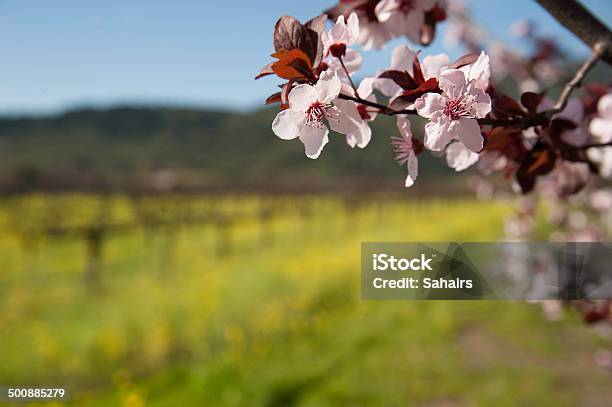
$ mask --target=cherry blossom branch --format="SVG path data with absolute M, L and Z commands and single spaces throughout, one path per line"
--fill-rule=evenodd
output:
M 605 42 L 600 42 L 595 44 L 591 55 L 578 70 L 574 76 L 565 86 L 559 98 L 554 107 L 547 112 L 548 118 L 564 110 L 567 104 L 569 98 L 574 89 L 581 86 L 583 80 L 588 73 L 604 54 L 606 50 L 606 46 Z
M 482 125 L 501 126 L 514 126 L 524 128 L 532 127 L 542 123 L 542 119 L 539 115 L 526 118 L 504 119 L 483 118 L 477 119 L 478 123 Z M 390 116 L 403 115 L 416 115 L 418 114 L 416 110 L 395 110 L 385 105 L 363 99 L 359 97 L 356 97 L 344 94 L 339 94 L 340 99 L 348 100 L 367 106 L 378 109 L 380 113 Z
M 612 34 L 606 25 L 594 16 L 583 6 L 577 0 L 536 0 L 540 5 L 560 23 L 565 27 L 571 31 L 593 50 L 601 43 L 604 47 L 601 57 L 606 63 L 612 66 Z
M 389 114 L 390 116 L 401 115 L 414 115 L 418 114 L 416 110 L 405 109 L 403 110 L 396 110 L 392 112 Z
M 363 105 L 371 107 L 378 109 L 380 113 L 387 115 L 397 114 L 397 111 L 386 106 L 378 103 L 369 101 L 361 98 L 348 95 L 344 94 L 340 94 L 339 97 L 340 99 L 352 101 L 357 103 Z M 416 114 L 416 110 L 414 113 Z

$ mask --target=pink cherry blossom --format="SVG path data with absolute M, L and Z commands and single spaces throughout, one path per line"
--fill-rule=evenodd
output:
M 329 56 L 325 61 L 341 76 L 346 75 L 338 58 L 342 58 L 342 61 L 350 74 L 356 72 L 361 67 L 363 59 L 359 53 L 353 49 L 347 48 L 356 43 L 359 37 L 360 28 L 359 27 L 359 20 L 357 14 L 351 13 L 346 23 L 344 16 L 340 15 L 330 30 L 322 33 L 322 40 L 324 47 L 324 53 Z
M 340 130 L 333 129 L 346 135 L 346 140 L 348 145 L 353 148 L 355 147 L 364 148 L 368 145 L 371 139 L 372 133 L 371 129 L 368 123 L 373 121 L 376 117 L 379 111 L 368 106 L 345 100 L 338 100 L 334 103 L 341 113 L 345 115 L 345 127 Z M 373 88 L 376 78 L 364 78 L 357 89 L 358 96 L 365 100 L 376 103 L 377 99 L 373 92 Z M 345 92 L 352 96 L 357 96 L 350 86 Z
M 460 142 L 452 142 L 446 150 L 446 160 L 449 167 L 454 169 L 458 172 L 463 171 L 471 166 L 476 163 L 479 159 L 479 154 L 472 151 L 466 147 Z
M 289 107 L 278 114 L 272 125 L 273 132 L 280 138 L 287 140 L 298 138 L 304 144 L 306 156 L 313 159 L 317 159 L 323 148 L 328 142 L 329 128 L 339 133 L 345 134 L 357 140 L 356 145 L 363 145 L 362 134 L 356 123 L 361 118 L 355 106 L 337 98 L 340 92 L 341 82 L 335 72 L 325 71 L 315 85 L 301 84 L 292 89 L 288 97 Z
M 439 81 L 439 87 L 443 91 L 442 95 L 435 93 L 427 93 L 417 100 L 414 105 L 419 115 L 431 120 L 425 127 L 425 146 L 429 149 L 435 151 L 442 151 L 453 140 L 459 140 L 468 148 L 477 153 L 483 148 L 483 139 L 477 119 L 485 117 L 491 110 L 491 99 L 482 89 L 478 88 L 474 79 L 468 81 L 466 74 L 463 70 L 453 69 L 447 69 L 440 74 Z
M 351 12 L 351 14 L 345 23 L 344 15 L 340 15 L 330 30 L 322 33 L 322 41 L 327 53 L 333 45 L 339 45 L 350 46 L 356 43 L 359 37 L 359 20 L 357 14 Z
M 380 22 L 384 23 L 392 34 L 397 37 L 404 35 L 413 42 L 420 43 L 420 31 L 425 22 L 425 12 L 431 10 L 436 4 L 436 0 L 382 0 L 377 5 L 375 9 L 375 13 Z
M 612 93 L 608 93 L 599 100 L 598 105 L 598 116 L 591 121 L 589 128 L 590 133 L 598 139 L 598 142 L 607 143 L 612 141 Z
M 476 88 L 484 90 L 488 89 L 491 74 L 490 71 L 490 59 L 488 55 L 483 52 L 481 52 L 477 60 L 473 63 L 460 68 L 464 73 L 468 82 L 473 84 Z
M 394 159 L 401 165 L 407 165 L 408 174 L 405 183 L 405 187 L 411 187 L 414 183 L 418 175 L 418 163 L 417 154 L 422 147 L 417 139 L 415 139 L 412 133 L 410 121 L 409 121 L 404 117 L 398 115 L 397 122 L 397 126 L 401 137 L 392 137 L 390 142 L 394 149 L 395 154 Z
M 335 101 L 335 105 L 342 118 L 334 123 L 330 123 L 332 130 L 345 135 L 347 144 L 352 148 L 357 147 L 364 148 L 370 143 L 372 132 L 370 127 L 364 120 L 359 112 L 358 107 L 354 102 L 339 99 Z

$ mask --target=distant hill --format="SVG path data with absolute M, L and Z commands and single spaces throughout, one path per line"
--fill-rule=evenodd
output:
M 375 122 L 372 143 L 364 150 L 349 148 L 341 135 L 334 134 L 319 159 L 311 160 L 304 156 L 302 143 L 279 140 L 271 131 L 271 123 L 277 111 L 270 109 L 244 114 L 221 111 L 168 108 L 118 107 L 104 110 L 87 109 L 71 111 L 55 117 L 0 119 L 0 184 L 4 190 L 42 189 L 123 189 L 127 188 L 186 189 L 253 189 L 322 190 L 342 188 L 377 189 L 383 187 L 402 188 L 406 170 L 393 161 L 389 137 L 396 134 L 394 119 L 382 117 Z M 422 181 L 447 179 L 450 172 L 441 160 L 424 154 L 420 164 Z M 422 129 L 416 122 L 413 128 Z

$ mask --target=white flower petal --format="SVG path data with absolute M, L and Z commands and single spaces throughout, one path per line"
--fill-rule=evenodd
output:
M 398 45 L 392 52 L 391 65 L 389 69 L 392 70 L 405 71 L 413 75 L 413 62 L 416 57 L 416 53 L 407 45 Z
M 440 117 L 439 118 L 435 118 L 425 126 L 425 133 L 424 144 L 429 150 L 436 151 L 442 151 L 452 139 L 452 136 L 449 131 L 450 121 L 447 117 Z
M 329 70 L 322 73 L 318 81 L 315 86 L 318 97 L 319 102 L 324 103 L 330 103 L 337 98 L 340 92 L 341 88 L 341 82 L 336 73 Z
M 292 89 L 288 97 L 290 109 L 298 111 L 306 112 L 309 107 L 316 101 L 318 96 L 317 91 L 312 85 L 302 84 L 298 85 Z
M 460 142 L 455 142 L 450 144 L 446 150 L 446 158 L 447 164 L 458 172 L 464 170 L 468 168 L 477 162 L 479 158 L 479 154 L 472 151 L 466 147 Z
M 409 155 L 407 164 L 408 174 L 405 181 L 405 187 L 411 187 L 415 182 L 418 176 L 418 159 L 413 150 Z
M 356 131 L 358 121 L 362 121 L 358 111 L 354 102 L 340 99 L 334 100 L 334 107 L 329 111 L 333 116 L 329 121 L 330 128 L 334 131 L 341 134 L 348 134 Z
M 305 114 L 294 110 L 287 109 L 278 113 L 278 114 L 274 120 L 272 126 L 273 132 L 280 138 L 286 140 L 290 140 L 299 136 L 299 131 L 305 120 Z
M 306 156 L 312 159 L 318 158 L 323 148 L 329 141 L 328 136 L 329 130 L 324 126 L 316 126 L 304 125 L 301 130 L 299 137 L 305 148 L 305 152 Z
M 363 98 L 369 98 L 372 94 L 377 81 L 380 80 L 377 78 L 364 78 L 360 83 L 358 87 L 358 91 L 359 95 Z
M 359 25 L 359 19 L 356 13 L 351 13 L 347 21 L 347 35 L 348 33 L 347 45 L 352 45 L 358 40 L 360 32 Z
M 411 139 L 412 141 L 413 134 L 411 130 L 411 123 L 406 117 L 402 115 L 398 115 L 397 120 L 397 127 L 400 133 L 400 134 L 404 139 L 409 140 L 410 144 L 412 143 Z
M 371 129 L 366 122 L 362 121 L 357 127 L 354 132 L 348 133 L 346 135 L 346 139 L 347 143 L 351 148 L 358 147 L 362 149 L 366 147 L 369 143 L 371 139 L 372 134 Z
M 431 118 L 435 116 L 440 115 L 444 108 L 446 104 L 446 99 L 441 95 L 434 93 L 427 93 L 415 101 L 414 106 L 420 116 L 427 118 Z
M 462 142 L 466 147 L 475 152 L 480 152 L 482 149 L 484 140 L 478 123 L 475 119 L 467 118 L 461 118 L 458 120 L 453 120 L 454 125 L 449 127 L 449 132 L 453 133 L 453 138 L 455 138 Z
M 393 80 L 384 78 L 377 78 L 374 83 L 374 88 L 380 91 L 384 95 L 388 97 L 395 97 L 403 91 L 401 87 L 394 82 Z
M 469 81 L 473 81 L 476 87 L 484 90 L 488 87 L 490 78 L 490 61 L 489 56 L 482 51 L 477 60 L 472 64 L 467 66 L 469 72 L 467 76 Z
M 431 78 L 438 77 L 441 71 L 448 66 L 449 62 L 449 56 L 445 54 L 440 54 L 436 55 L 430 55 L 426 56 L 421 64 L 422 69 L 425 79 L 429 79 Z
M 483 118 L 490 112 L 492 108 L 492 104 L 490 96 L 481 89 L 470 85 L 468 93 L 473 96 L 474 102 L 472 106 L 472 110 L 474 114 L 477 118 Z
M 465 90 L 466 84 L 466 80 L 464 72 L 458 69 L 448 69 L 443 71 L 442 71 L 439 77 L 439 86 L 444 92 L 448 97 L 453 99 L 461 95 Z
M 371 138 L 371 130 L 369 126 L 361 117 L 354 102 L 339 99 L 333 102 L 335 106 L 333 112 L 334 116 L 329 121 L 330 126 L 333 131 L 346 135 L 348 145 L 352 147 L 356 146 L 363 148 L 367 146 Z
M 330 34 L 331 40 L 334 43 L 345 43 L 347 38 L 346 28 L 344 16 L 340 15 L 337 19 L 335 23 L 332 27 Z

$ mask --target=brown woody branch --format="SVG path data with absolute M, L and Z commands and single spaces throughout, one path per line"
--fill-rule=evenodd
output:
M 398 112 L 384 105 L 366 100 L 359 97 L 349 96 L 351 95 L 340 94 L 339 97 L 341 99 L 353 101 L 360 104 L 378 109 L 380 113 L 391 116 L 391 115 L 398 114 Z M 416 115 L 416 110 L 415 113 Z
M 534 116 L 525 118 L 503 119 L 483 118 L 477 119 L 478 123 L 482 125 L 501 126 L 512 126 L 526 128 L 534 126 L 542 123 L 542 118 L 539 116 Z M 417 110 L 395 110 L 385 105 L 363 99 L 358 97 L 343 94 L 339 94 L 339 99 L 349 100 L 369 107 L 376 108 L 382 114 L 390 116 L 403 115 L 417 115 Z
M 484 118 L 476 119 L 480 125 L 485 125 L 511 127 L 515 127 L 525 129 L 531 127 L 542 125 L 550 120 L 550 114 L 554 109 L 539 114 L 526 117 L 520 117 L 509 119 L 502 119 Z M 385 105 L 370 101 L 357 97 L 344 94 L 340 94 L 338 98 L 347 100 L 377 109 L 381 113 L 389 116 L 404 115 L 417 115 L 416 110 L 395 110 Z M 584 150 L 591 148 L 597 148 L 612 147 L 612 142 L 600 143 L 586 144 L 577 148 Z M 552 146 L 557 143 L 549 139 Z M 571 93 L 571 88 L 569 92 Z
M 600 42 L 595 44 L 591 55 L 577 71 L 573 78 L 566 84 L 557 102 L 553 108 L 547 112 L 549 118 L 550 117 L 564 110 L 567 104 L 569 98 L 574 89 L 581 86 L 583 80 L 587 74 L 591 69 L 604 54 L 606 47 L 605 42 Z
M 601 59 L 612 67 L 612 33 L 608 27 L 576 0 L 535 0 L 561 24 L 572 32 L 594 51 L 597 46 L 603 46 Z

